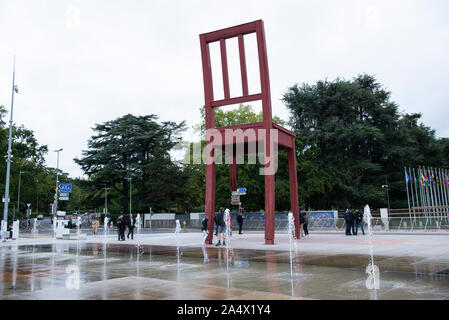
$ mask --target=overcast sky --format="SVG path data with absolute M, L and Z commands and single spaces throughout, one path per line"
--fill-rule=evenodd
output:
M 358 1 L 313 0 L 303 1 L 227 1 L 59 0 L 0 0 L 0 104 L 10 110 L 13 55 L 17 54 L 16 81 L 21 91 L 15 96 L 14 121 L 34 131 L 39 143 L 48 145 L 47 165 L 56 167 L 56 155 L 53 150 L 63 148 L 60 157 L 60 168 L 74 177 L 82 175 L 82 171 L 72 160 L 85 150 L 94 125 L 131 113 L 135 115 L 158 114 L 161 120 L 186 121 L 189 127 L 201 121 L 198 109 L 204 102 L 199 34 L 260 19 L 264 19 L 271 81 L 273 114 L 287 120 L 288 112 L 280 100 L 287 88 L 296 83 L 313 83 L 322 79 L 333 80 L 339 76 L 349 80 L 361 73 L 373 74 L 390 91 L 403 112 L 422 112 L 425 124 L 435 129 L 438 137 L 449 137 L 447 110 L 449 102 L 449 0 L 412 1 Z M 232 77 L 237 69 L 233 68 L 232 50 L 228 48 Z M 231 81 L 231 93 L 240 88 Z M 190 129 L 185 135 L 186 140 L 192 138 Z M 251 81 L 250 87 L 258 83 Z

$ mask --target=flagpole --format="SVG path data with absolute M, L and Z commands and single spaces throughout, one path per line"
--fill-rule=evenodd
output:
M 422 213 L 423 211 L 424 216 L 426 216 L 426 203 L 425 203 L 423 191 L 422 186 L 422 176 L 420 168 L 421 167 L 417 168 L 417 172 L 419 177 L 419 188 L 421 199 Z
M 427 175 L 425 172 L 425 167 L 423 166 L 421 170 L 422 171 L 423 183 L 424 183 L 423 187 L 424 195 L 426 203 L 426 218 L 430 217 L 430 209 L 431 205 L 430 200 L 428 188 L 427 189 L 428 184 L 427 179 Z
M 445 169 L 443 170 L 444 178 L 444 195 L 446 199 L 446 206 L 448 206 L 449 204 L 448 188 L 449 186 L 449 178 L 447 176 L 447 170 Z M 446 210 L 446 221 L 449 215 L 449 207 L 447 207 Z
M 434 220 L 435 218 L 435 204 L 433 195 L 432 186 L 432 182 L 430 178 L 431 177 L 430 172 L 430 167 L 427 167 L 427 172 L 429 183 L 429 187 L 431 202 L 433 209 L 432 207 L 433 215 Z
M 410 202 L 408 186 L 408 180 L 409 180 L 407 176 L 406 166 L 405 168 L 404 166 L 405 182 L 406 183 L 407 197 L 408 202 L 409 216 L 411 221 L 411 213 Z
M 435 197 L 436 211 L 437 215 L 436 216 L 438 219 L 439 215 L 439 205 L 438 190 L 436 184 L 436 179 L 434 171 L 434 168 L 431 168 L 432 176 L 433 177 L 432 182 L 433 182 L 432 185 Z
M 8 147 L 7 156 L 7 166 L 5 186 L 5 195 L 4 210 L 3 219 L 7 229 L 8 219 L 8 209 L 9 199 L 10 177 L 11 151 L 12 137 L 13 116 L 14 94 L 16 89 L 15 84 L 15 56 L 14 56 L 13 79 L 12 89 L 11 108 L 10 114 L 9 131 Z M 3 235 L 3 230 L 1 230 L 2 242 L 7 242 L 4 233 Z
M 435 177 L 433 168 L 429 167 L 429 170 L 432 178 L 431 181 L 431 186 L 433 193 L 435 201 L 435 206 L 436 216 L 436 220 L 438 217 L 438 199 L 437 194 L 435 188 Z
M 432 186 L 434 194 L 435 201 L 436 215 L 437 220 L 439 216 L 439 204 L 437 192 L 436 183 L 436 178 L 434 172 L 434 168 L 431 168 L 432 176 Z
M 421 207 L 419 204 L 420 201 L 419 196 L 417 185 L 417 182 L 415 172 L 415 168 L 412 168 L 414 184 L 415 191 L 417 203 L 417 207 L 419 208 L 422 207 L 422 200 L 421 203 Z M 416 215 L 415 217 L 415 224 L 416 222 Z M 418 212 L 419 214 L 419 210 L 418 208 Z
M 444 180 L 442 178 L 442 172 L 440 167 L 438 170 L 439 182 L 439 186 L 441 201 L 442 207 L 441 214 L 442 218 L 446 210 L 446 208 L 444 208 L 446 205 L 446 203 L 443 191 Z
M 445 190 L 447 202 L 448 206 L 449 206 L 449 176 L 446 168 L 444 171 L 444 175 L 446 178 L 447 183 L 446 186 Z M 449 207 L 447 209 L 448 214 L 447 212 L 446 218 L 448 218 L 449 220 Z
M 411 194 L 412 198 L 412 209 L 414 216 L 415 217 L 416 217 L 415 208 L 414 194 L 413 189 L 413 181 L 411 173 L 411 170 L 409 166 L 408 174 L 410 183 Z M 412 224 L 411 219 L 411 215 L 410 218 L 410 224 Z
M 438 174 L 438 170 L 437 168 L 433 168 L 434 172 L 435 170 L 436 179 L 438 179 L 437 183 L 435 187 L 437 189 L 438 195 L 438 219 L 441 219 L 442 215 L 443 217 L 442 207 L 443 203 L 441 200 L 440 183 L 440 178 Z

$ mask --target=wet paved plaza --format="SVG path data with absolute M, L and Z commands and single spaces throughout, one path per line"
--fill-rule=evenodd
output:
M 94 299 L 170 299 L 185 299 L 189 300 L 222 299 L 236 300 L 257 299 L 447 299 L 449 295 L 449 261 L 447 253 L 447 236 L 422 237 L 417 239 L 420 245 L 434 241 L 441 242 L 446 253 L 436 255 L 413 244 L 414 238 L 397 236 L 388 238 L 377 237 L 374 242 L 377 253 L 374 259 L 380 270 L 380 290 L 367 290 L 365 283 L 368 276 L 365 272 L 370 259 L 363 237 L 348 239 L 341 236 L 318 235 L 297 244 L 297 251 L 292 253 L 292 264 L 290 264 L 290 252 L 284 237 L 279 235 L 276 246 L 263 246 L 263 234 L 254 234 L 239 238 L 234 236 L 230 250 L 224 247 L 202 246 L 200 234 L 182 234 L 179 241 L 174 242 L 172 233 L 142 238 L 138 245 L 137 240 L 120 243 L 111 238 L 107 240 L 92 237 L 83 241 L 72 240 L 26 239 L 8 242 L 0 247 L 0 294 L 3 299 L 73 299 L 77 300 Z M 402 250 L 402 256 L 393 251 L 409 245 L 411 250 Z M 331 248 L 336 244 L 343 248 L 339 251 Z M 70 272 L 79 270 L 79 274 Z

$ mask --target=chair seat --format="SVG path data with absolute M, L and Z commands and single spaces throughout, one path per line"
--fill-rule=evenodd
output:
M 215 128 L 217 130 L 221 133 L 221 140 L 213 141 L 213 144 L 218 146 L 221 145 L 224 149 L 226 145 L 230 145 L 230 136 L 226 141 L 226 133 L 231 131 L 233 135 L 232 140 L 232 144 L 235 145 L 239 144 L 243 142 L 245 145 L 245 150 L 247 150 L 247 145 L 249 142 L 253 143 L 258 141 L 262 133 L 259 129 L 264 129 L 264 125 L 262 122 L 253 123 Z M 292 131 L 288 130 L 277 124 L 273 123 L 272 129 L 277 129 L 278 135 L 278 148 L 281 149 L 287 149 L 285 150 L 293 149 L 296 135 Z

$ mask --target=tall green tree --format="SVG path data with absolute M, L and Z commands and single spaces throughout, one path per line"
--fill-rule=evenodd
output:
M 92 183 L 92 189 L 97 190 L 103 189 L 105 185 L 111 188 L 108 199 L 111 203 L 107 208 L 117 212 L 127 212 L 129 208 L 129 194 L 130 182 L 127 178 L 132 178 L 133 209 L 142 211 L 148 209 L 150 205 L 157 210 L 169 211 L 178 206 L 179 194 L 178 190 L 182 189 L 182 184 L 179 166 L 172 161 L 169 153 L 181 140 L 180 134 L 185 128 L 185 122 L 177 123 L 170 121 L 159 123 L 157 115 L 135 116 L 129 114 L 122 117 L 97 125 L 92 129 L 97 133 L 88 140 L 88 150 L 83 151 L 83 158 L 73 160 L 81 167 Z
M 394 206 L 406 207 L 405 189 L 403 179 L 403 167 L 420 164 L 433 166 L 442 164 L 442 148 L 431 129 L 419 123 L 420 114 L 400 114 L 396 103 L 390 100 L 390 92 L 383 89 L 373 76 L 361 75 L 350 81 L 339 79 L 332 81 L 319 81 L 314 85 L 303 84 L 290 87 L 284 95 L 283 100 L 290 112 L 289 124 L 293 127 L 301 142 L 297 146 L 300 154 L 312 151 L 313 155 L 311 159 L 312 171 L 316 171 L 323 181 L 316 190 L 309 190 L 304 196 L 307 203 L 315 208 L 337 208 L 342 209 L 346 207 L 361 206 L 367 203 L 375 207 L 386 206 L 385 192 L 381 187 L 388 178 Z M 299 175 L 304 175 L 311 172 L 302 168 Z

